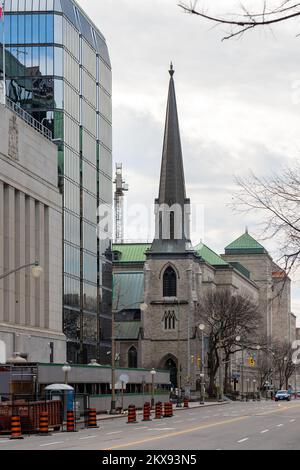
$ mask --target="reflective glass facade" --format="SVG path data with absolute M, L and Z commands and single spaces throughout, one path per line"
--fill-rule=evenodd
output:
M 111 346 L 111 289 L 112 275 L 110 234 L 103 233 L 97 238 L 97 207 L 102 204 L 110 208 L 112 204 L 112 122 L 111 99 L 111 66 L 106 42 L 102 35 L 75 2 L 71 0 L 6 0 L 5 17 L 7 95 L 51 130 L 58 147 L 58 160 L 59 182 L 64 202 L 64 331 L 68 339 L 68 361 L 75 363 L 87 363 L 92 358 L 96 358 L 103 364 L 109 361 L 107 353 Z

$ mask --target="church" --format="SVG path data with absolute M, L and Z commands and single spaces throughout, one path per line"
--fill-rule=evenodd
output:
M 115 291 L 116 331 L 116 341 L 120 367 L 169 369 L 172 387 L 188 387 L 195 391 L 200 371 L 201 343 L 200 320 L 197 307 L 202 296 L 210 289 L 226 289 L 246 295 L 258 303 L 262 314 L 262 328 L 266 335 L 273 338 L 279 337 L 292 342 L 296 336 L 296 317 L 291 313 L 290 298 L 290 279 L 283 284 L 284 274 L 272 259 L 266 249 L 249 234 L 248 230 L 225 248 L 224 254 L 219 255 L 203 243 L 192 246 L 190 238 L 190 201 L 187 196 L 174 81 L 174 70 L 171 64 L 160 178 L 158 197 L 154 202 L 155 224 L 155 238 L 151 244 L 133 243 L 119 243 L 113 245 L 113 266 Z M 276 294 L 282 287 L 284 291 L 280 302 Z

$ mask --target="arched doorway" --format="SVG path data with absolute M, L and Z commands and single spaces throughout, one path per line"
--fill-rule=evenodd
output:
M 177 388 L 177 366 L 175 361 L 173 358 L 169 357 L 165 362 L 164 369 L 166 369 L 170 371 L 170 377 L 171 387 L 173 388 Z

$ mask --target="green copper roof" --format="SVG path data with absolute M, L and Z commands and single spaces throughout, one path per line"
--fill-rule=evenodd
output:
M 116 336 L 117 339 L 124 339 L 133 340 L 138 339 L 141 323 L 142 322 L 136 321 L 126 321 L 124 322 L 116 322 L 115 326 Z
M 119 311 L 127 309 L 139 309 L 140 305 L 143 301 L 144 283 L 144 277 L 143 272 L 126 272 L 124 273 L 115 273 L 113 276 L 113 298 L 114 308 Z
M 230 244 L 225 248 L 225 253 L 228 254 L 234 254 L 238 253 L 242 254 L 253 253 L 266 253 L 266 251 L 264 247 L 259 243 L 247 232 L 241 236 Z
M 123 263 L 136 263 L 138 262 L 143 263 L 146 259 L 145 252 L 151 248 L 151 244 L 129 243 L 130 244 L 113 244 L 113 251 L 119 252 L 121 257 L 116 261 Z
M 207 263 L 213 266 L 228 266 L 228 263 L 225 261 L 217 254 L 207 246 L 202 243 L 201 243 L 195 247 L 195 249 L 198 255 L 202 257 Z

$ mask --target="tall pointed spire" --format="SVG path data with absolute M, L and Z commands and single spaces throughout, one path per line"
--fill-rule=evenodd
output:
M 170 77 L 164 136 L 159 191 L 159 195 L 155 202 L 156 224 L 156 232 L 151 251 L 152 253 L 173 252 L 183 252 L 191 249 L 189 232 L 190 232 L 189 220 L 190 208 L 190 201 L 186 198 L 186 194 L 182 152 L 178 116 L 174 80 L 174 75 L 175 71 L 172 62 L 169 71 Z
M 182 152 L 179 125 L 178 118 L 175 88 L 173 76 L 175 71 L 171 62 L 169 73 L 170 73 L 170 79 L 168 97 L 163 148 L 161 169 L 159 195 L 159 204 L 166 204 L 170 205 L 175 204 L 179 204 L 183 207 L 185 202 L 186 196 Z

